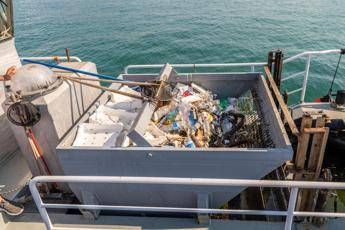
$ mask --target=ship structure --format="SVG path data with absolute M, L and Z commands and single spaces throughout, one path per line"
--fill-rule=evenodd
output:
M 0 75 L 13 65 L 18 69 L 13 78 L 3 83 L 1 90 L 0 195 L 25 206 L 24 214 L 14 217 L 0 213 L 0 229 L 103 229 L 132 228 L 155 229 L 230 229 L 297 229 L 305 227 L 313 229 L 341 229 L 344 217 L 342 201 L 345 187 L 341 173 L 344 166 L 341 156 L 345 149 L 345 90 L 335 88 L 336 80 L 342 77 L 339 68 L 345 49 L 308 51 L 285 59 L 283 50 L 269 51 L 265 62 L 209 64 L 179 64 L 129 65 L 116 77 L 98 73 L 96 64 L 71 55 L 66 48 L 66 56 L 46 57 L 20 57 L 15 49 L 12 0 L 2 0 L 1 4 L 0 45 Z M 312 58 L 319 55 L 339 55 L 329 90 L 313 102 L 307 101 Z M 305 69 L 291 73 L 289 64 L 305 62 Z M 300 78 L 300 86 L 294 89 L 287 83 Z M 243 68 L 243 72 L 232 72 L 232 67 Z

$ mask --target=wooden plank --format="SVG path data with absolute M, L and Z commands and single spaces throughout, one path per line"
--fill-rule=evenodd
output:
M 309 158 L 308 166 L 309 172 L 314 172 L 305 176 L 305 179 L 309 181 L 313 181 L 319 180 L 323 162 L 325 150 L 327 143 L 329 131 L 329 128 L 326 128 L 326 132 L 319 134 L 314 134 L 311 155 Z M 300 205 L 300 210 L 307 211 L 314 211 L 316 203 L 315 202 L 318 198 L 319 193 L 314 189 L 303 189 L 301 195 L 301 200 L 303 201 Z M 318 118 L 316 126 L 320 125 L 325 124 L 324 119 L 320 117 Z M 314 141 L 318 142 L 314 147 Z
M 277 86 L 274 81 L 270 71 L 269 70 L 269 69 L 266 65 L 264 68 L 271 87 L 274 93 L 280 107 L 284 115 L 284 120 L 285 118 L 291 130 L 292 134 L 297 135 L 299 135 L 299 133 L 298 129 L 295 124 L 294 120 L 292 119 L 291 115 Z
M 314 132 L 310 153 L 308 161 L 307 171 L 311 173 L 310 174 L 304 175 L 304 179 L 308 181 L 317 180 L 315 179 L 319 178 L 320 171 L 317 172 L 317 166 L 319 161 L 322 154 L 321 151 L 323 139 L 324 134 L 325 130 L 324 126 L 326 121 L 325 116 L 319 116 L 316 120 L 316 125 L 315 123 L 316 128 L 310 128 L 310 130 L 314 129 L 323 129 L 323 132 Z M 318 195 L 315 189 L 303 189 L 301 195 L 301 199 L 300 210 L 307 211 L 313 211 L 314 204 L 314 200 L 317 199 L 317 195 Z M 305 128 L 304 132 L 309 129 Z M 309 133 L 313 133 L 313 132 L 309 132 Z
M 323 140 L 324 132 L 320 132 L 322 133 L 315 133 L 313 136 L 312 145 L 308 162 L 308 167 L 307 167 L 309 171 L 316 172 L 316 168 L 318 164 L 319 159 L 321 154 L 321 149 Z M 316 123 L 316 127 L 318 128 L 322 128 L 325 130 L 324 125 L 325 127 L 325 117 L 323 116 L 321 116 L 317 118 Z M 315 175 L 315 177 L 318 177 L 320 175 Z
M 321 146 L 319 159 L 316 167 L 316 174 L 314 175 L 320 175 L 322 167 L 325 151 L 327 144 L 329 133 L 329 129 L 327 126 L 326 131 L 323 135 L 322 143 Z
M 316 128 L 310 128 L 316 130 L 323 130 L 323 132 L 314 132 L 312 144 L 308 161 L 307 171 L 310 174 L 305 174 L 303 179 L 309 181 L 318 180 L 321 172 L 324 155 L 325 150 L 327 142 L 329 129 L 324 127 L 326 122 L 326 116 L 319 116 L 316 121 Z M 313 189 L 305 189 L 301 191 L 300 199 L 301 203 L 300 201 L 298 208 L 302 211 L 313 211 L 315 205 L 315 201 L 318 195 L 317 190 Z M 306 130 L 307 128 L 303 129 Z
M 305 162 L 306 158 L 306 155 L 308 147 L 310 136 L 310 134 L 309 133 L 305 133 L 303 132 L 304 128 L 310 128 L 312 124 L 312 117 L 309 115 L 303 115 L 302 119 L 301 128 L 301 133 L 299 137 L 298 138 L 298 145 L 295 158 L 295 164 L 297 169 L 304 169 Z M 298 178 L 301 179 L 301 178 L 302 177 Z
M 148 99 L 142 96 L 138 96 L 138 95 L 125 92 L 118 90 L 113 89 L 106 87 L 101 86 L 80 81 L 80 79 L 75 78 L 71 77 L 63 76 L 62 75 L 58 77 L 60 77 L 66 80 L 67 80 L 78 83 L 82 85 L 84 85 L 95 88 L 109 92 L 110 92 L 123 95 L 126 96 L 138 99 L 146 100 Z
M 304 173 L 307 151 L 309 143 L 310 135 L 311 134 L 305 133 L 302 131 L 306 128 L 310 128 L 312 125 L 312 118 L 309 114 L 304 114 L 302 118 L 301 127 L 300 126 L 301 131 L 300 135 L 298 137 L 298 144 L 296 153 L 295 158 L 294 160 L 297 172 L 296 172 L 294 176 L 294 180 L 302 180 L 309 175 L 305 175 Z M 308 194 L 308 190 L 305 190 L 305 189 L 300 191 L 297 202 L 296 206 L 297 208 L 296 209 L 301 211 L 305 211 L 305 207 L 307 206 L 309 201 L 306 198 Z
M 303 131 L 304 133 L 315 134 L 321 134 L 326 132 L 326 128 L 324 127 L 319 127 L 317 128 L 304 128 Z
M 79 75 L 79 77 L 70 77 L 70 78 L 83 81 L 92 81 L 110 83 L 117 83 L 122 85 L 135 86 L 158 86 L 161 84 L 146 82 L 129 81 L 121 80 L 113 80 L 103 79 L 91 77 L 86 77 Z M 54 73 L 66 73 L 66 71 L 55 71 L 54 69 Z

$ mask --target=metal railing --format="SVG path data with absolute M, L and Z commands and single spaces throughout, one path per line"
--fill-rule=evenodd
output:
M 311 63 L 312 57 L 320 55 L 329 54 L 338 54 L 342 51 L 339 49 L 332 49 L 334 50 L 312 51 L 307 51 L 288 58 L 283 61 L 283 65 L 287 64 L 296 60 L 301 60 L 299 59 L 305 58 L 305 66 L 304 70 L 290 75 L 282 78 L 282 83 L 295 78 L 298 77 L 304 76 L 303 83 L 301 87 L 288 92 L 287 91 L 288 95 L 294 94 L 298 92 L 301 92 L 300 98 L 300 102 L 303 103 L 305 102 L 305 96 L 307 91 L 308 81 Z M 250 72 L 255 72 L 255 67 L 262 67 L 268 64 L 266 62 L 254 62 L 250 63 L 226 63 L 204 64 L 172 64 L 173 67 L 180 68 L 192 68 L 196 71 L 196 68 L 201 68 L 236 67 L 250 67 Z M 129 74 L 129 70 L 150 69 L 155 69 L 162 68 L 164 64 L 153 64 L 151 65 L 130 65 L 126 66 L 124 70 L 124 74 Z
M 36 61 L 67 61 L 68 59 L 68 57 L 66 56 L 48 56 L 44 57 L 20 57 L 20 60 L 24 60 L 24 59 Z M 70 61 L 80 62 L 82 61 L 79 57 L 75 56 L 71 56 L 69 57 Z
M 305 101 L 305 97 L 307 89 L 310 68 L 312 57 L 325 54 L 340 54 L 341 50 L 339 49 L 335 49 L 333 50 L 313 51 L 309 51 L 301 53 L 286 59 L 283 62 L 284 65 L 294 61 L 302 58 L 306 58 L 305 61 L 305 67 L 303 71 L 298 72 L 286 77 L 282 78 L 282 82 L 285 82 L 294 78 L 304 76 L 303 81 L 302 87 L 292 90 L 286 93 L 289 95 L 299 92 L 301 92 L 300 99 L 300 103 L 304 103 Z
M 250 72 L 255 72 L 255 67 L 262 67 L 268 63 L 266 62 L 252 62 L 248 63 L 224 63 L 204 64 L 170 64 L 174 67 L 177 68 L 192 68 L 196 71 L 196 68 L 216 68 L 237 67 L 250 67 Z M 126 66 L 124 70 L 124 74 L 128 74 L 130 69 L 159 69 L 161 68 L 165 65 L 161 64 L 153 64 L 151 65 L 130 65 Z
M 300 59 L 305 58 L 305 66 L 304 70 L 290 75 L 282 78 L 282 83 L 295 78 L 303 76 L 303 83 L 301 87 L 287 92 L 288 96 L 296 93 L 301 92 L 300 97 L 300 102 L 303 103 L 305 102 L 305 97 L 307 90 L 309 76 L 312 57 L 320 55 L 331 54 L 338 54 L 342 51 L 339 49 L 332 49 L 334 50 L 312 51 L 307 51 L 285 59 L 283 61 L 284 65 L 289 63 Z M 218 68 L 241 67 L 249 67 L 251 72 L 255 72 L 257 67 L 264 67 L 268 62 L 250 62 L 248 63 L 228 63 L 194 64 L 172 64 L 173 67 L 178 68 L 192 68 L 195 73 L 197 68 Z M 163 64 L 150 64 L 146 65 L 129 65 L 124 68 L 124 74 L 129 74 L 129 70 L 150 69 L 159 69 L 163 67 Z M 20 60 L 26 59 L 30 60 L 43 61 L 65 61 L 69 59 L 65 56 L 52 56 L 50 57 L 21 57 Z M 80 58 L 75 56 L 71 56 L 69 60 L 74 61 L 81 62 Z
M 220 179 L 192 178 L 177 178 L 155 177 L 122 177 L 100 176 L 40 176 L 32 179 L 29 184 L 31 193 L 47 229 L 59 229 L 59 227 L 54 227 L 47 212 L 47 208 L 52 209 L 76 209 L 99 210 L 128 211 L 153 212 L 185 213 L 206 214 L 230 214 L 251 215 L 274 216 L 286 216 L 285 226 L 284 230 L 290 230 L 292 227 L 294 216 L 305 217 L 345 217 L 345 213 L 317 212 L 303 212 L 295 210 L 299 189 L 330 189 L 345 190 L 345 183 L 331 182 L 317 182 L 295 181 L 279 181 L 257 180 Z M 177 186 L 181 185 L 200 186 L 221 186 L 230 188 L 233 187 L 260 187 L 283 188 L 290 188 L 290 194 L 287 211 L 261 210 L 245 210 L 223 209 L 195 208 L 158 207 L 132 206 L 96 205 L 70 204 L 60 204 L 44 203 L 42 200 L 36 185 L 39 183 L 49 183 L 47 182 L 64 183 L 100 183 L 123 184 L 149 184 L 173 185 Z

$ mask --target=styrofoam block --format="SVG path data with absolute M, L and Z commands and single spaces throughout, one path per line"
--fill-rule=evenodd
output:
M 98 124 L 115 124 L 119 121 L 119 117 L 115 116 L 112 116 L 107 114 L 102 111 L 100 111 L 96 110 L 89 118 L 89 123 Z
M 103 125 L 87 123 L 84 123 L 79 125 L 78 130 L 73 146 L 86 146 L 109 147 L 114 147 L 117 139 L 119 135 L 123 129 L 123 124 L 119 123 L 112 125 Z
M 143 102 L 142 104 L 142 100 L 114 93 L 112 93 L 111 96 L 111 102 L 113 103 L 110 103 L 112 108 L 117 109 L 121 109 L 129 111 L 136 111 L 141 108 L 142 108 Z M 124 86 L 120 88 L 120 91 L 133 94 L 139 96 L 140 96 L 140 93 L 132 89 L 127 86 Z
M 109 102 L 104 106 L 102 105 L 97 109 L 108 116 L 113 117 L 117 117 L 119 118 L 119 122 L 123 123 L 125 129 L 129 129 L 133 123 L 138 113 L 136 112 L 132 112 L 121 109 L 114 109 L 113 107 L 113 103 Z

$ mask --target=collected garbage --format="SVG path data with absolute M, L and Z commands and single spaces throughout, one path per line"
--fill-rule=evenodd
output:
M 194 83 L 188 85 L 179 83 L 175 83 L 171 88 L 171 92 L 172 98 L 167 101 L 161 101 L 158 103 L 146 130 L 144 137 L 152 146 L 167 147 L 192 148 L 223 147 L 232 147 L 240 144 L 244 141 L 233 138 L 235 133 L 239 131 L 246 123 L 246 116 L 238 110 L 238 106 L 239 102 L 237 98 L 225 98 L 217 99 L 213 93 Z M 110 100 L 104 105 L 99 106 L 95 112 L 89 117 L 89 121 L 92 125 L 80 124 L 74 146 L 91 146 L 120 147 L 137 146 L 126 136 L 144 103 L 139 99 L 113 93 Z M 140 95 L 140 86 L 135 90 L 127 86 L 122 86 L 119 91 Z M 108 128 L 104 127 L 108 124 Z
M 161 141 L 160 146 L 168 146 L 192 148 L 222 147 L 226 147 L 231 141 L 231 135 L 241 128 L 244 124 L 245 120 L 245 116 L 237 111 L 237 98 L 230 98 L 219 100 L 209 91 L 194 83 L 188 85 L 177 83 L 172 93 L 173 97 L 171 101 L 165 103 L 157 108 L 153 114 L 151 126 L 155 127 L 162 131 L 164 135 L 157 136 Z M 152 128 L 147 131 L 150 132 Z

